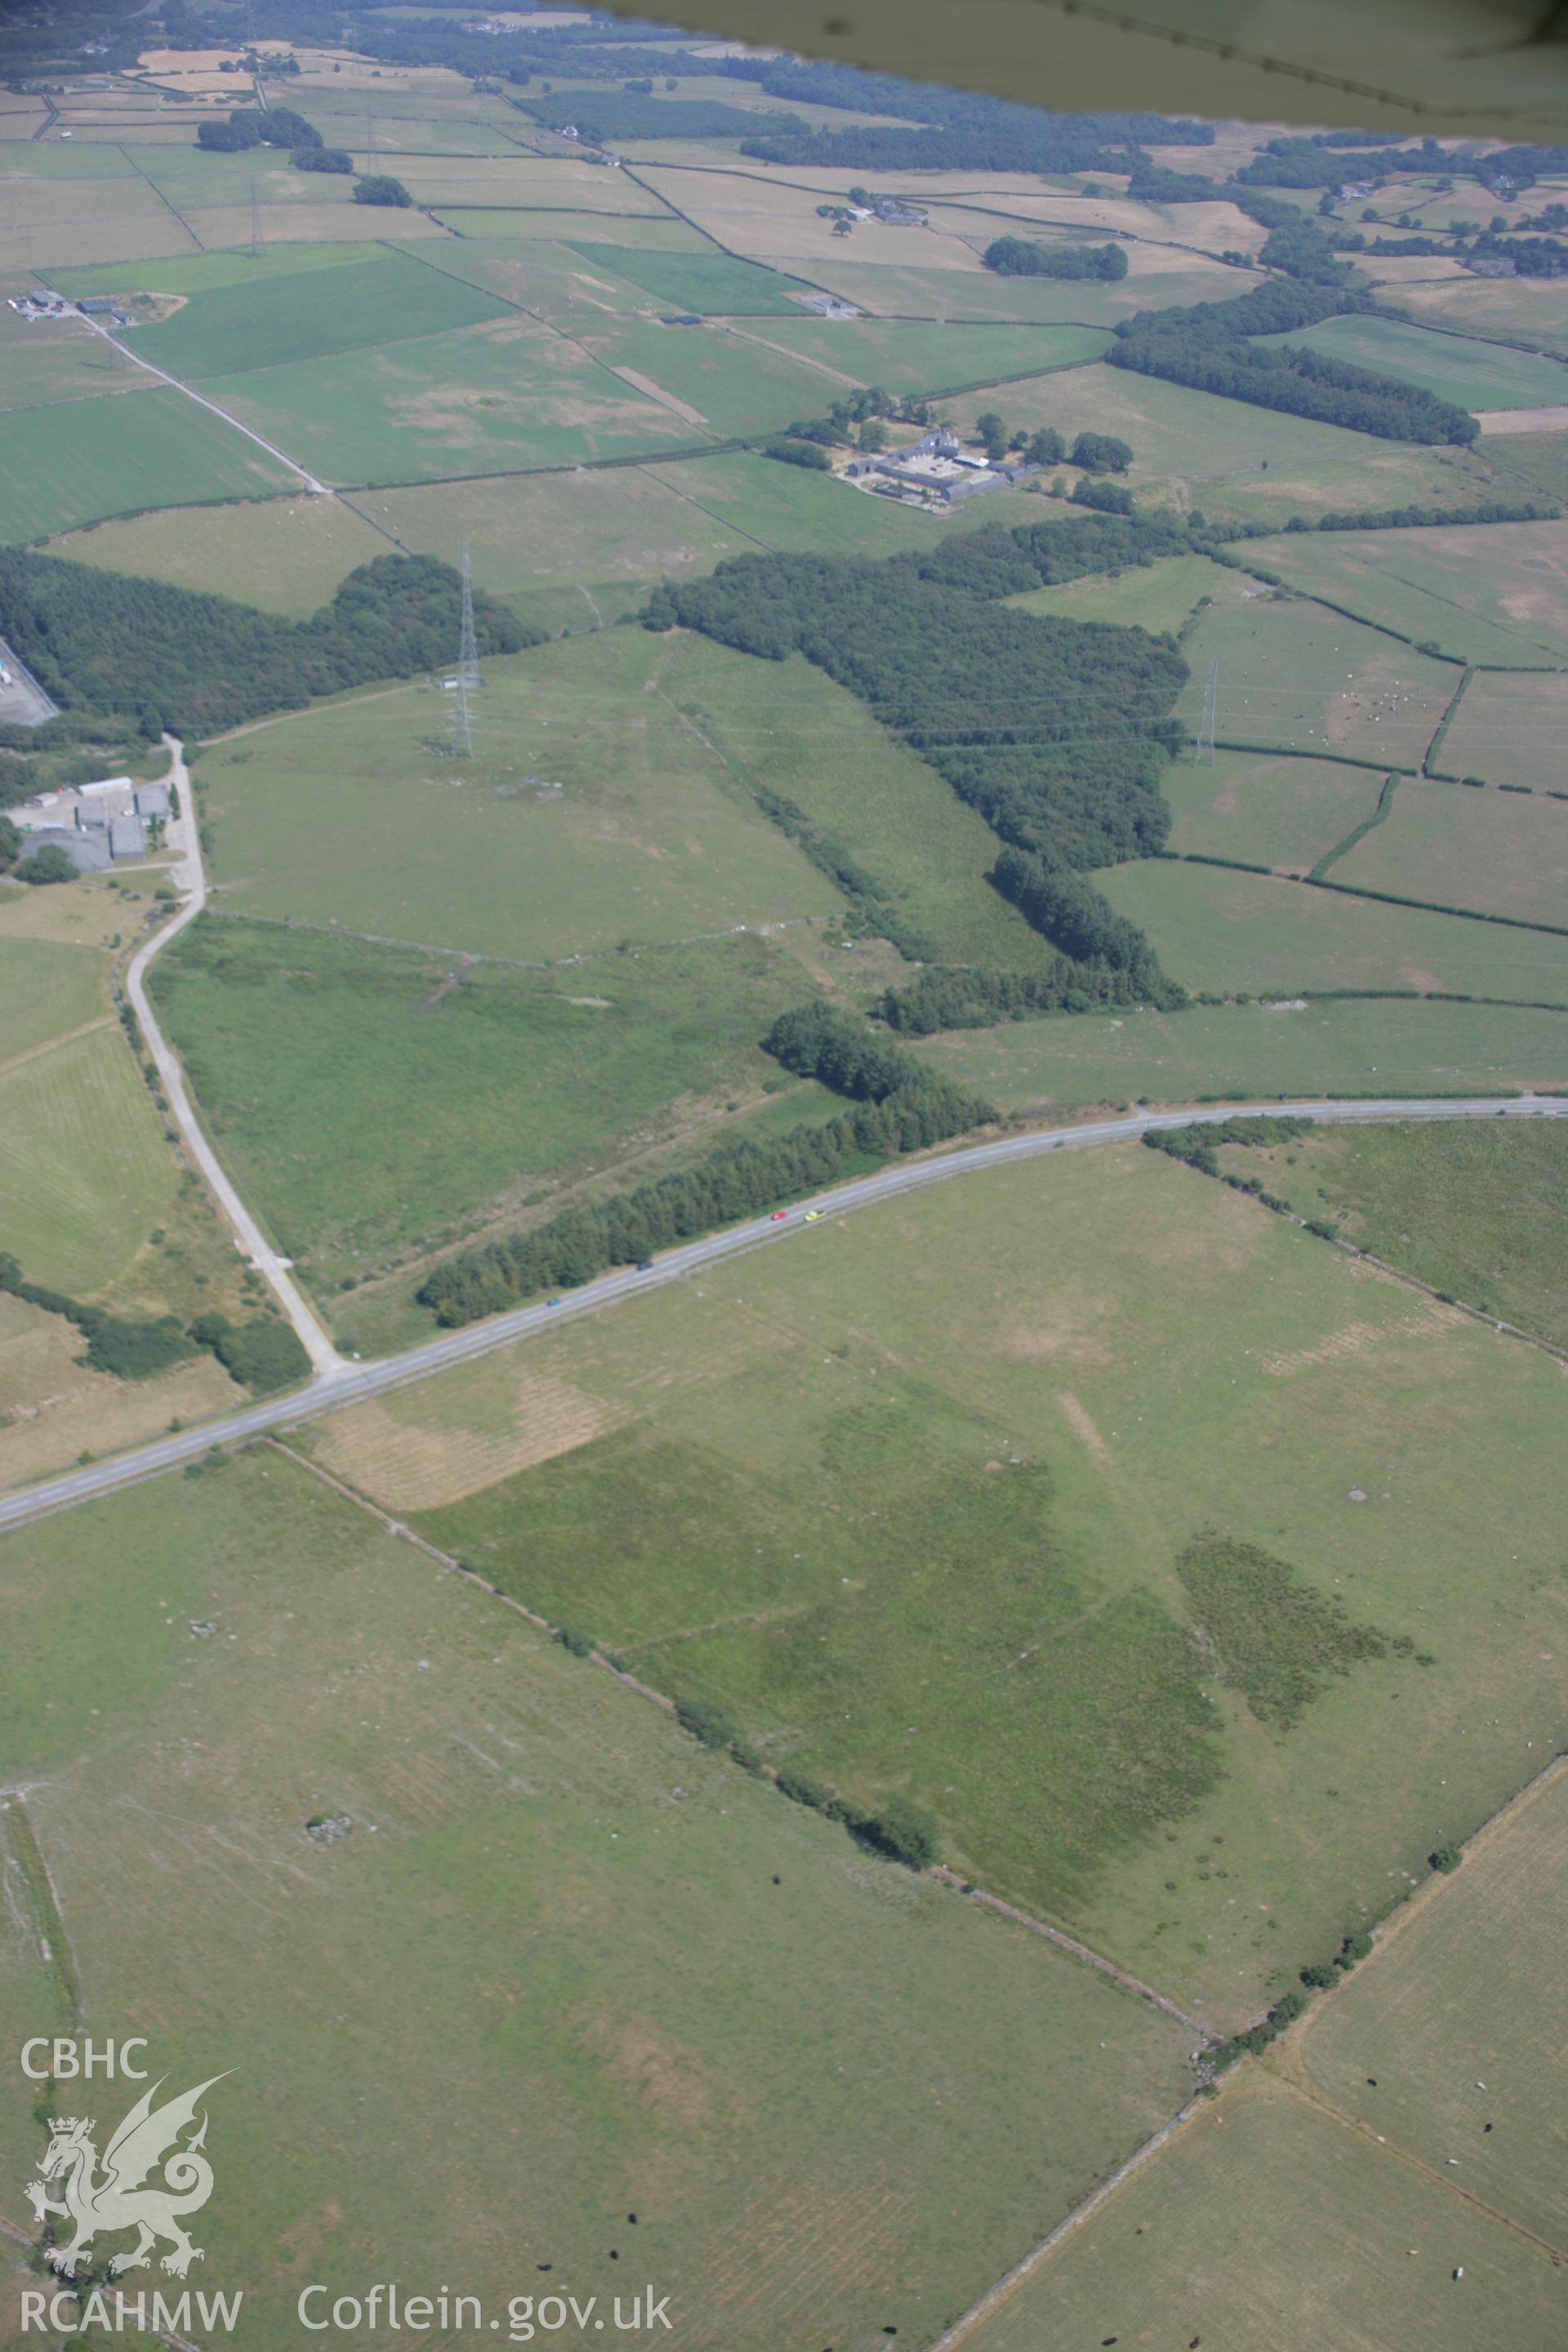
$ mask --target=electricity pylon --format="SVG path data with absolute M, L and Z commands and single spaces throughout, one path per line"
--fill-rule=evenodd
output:
M 1215 733 L 1218 675 L 1218 657 L 1211 659 L 1206 678 L 1202 719 L 1194 749 L 1194 762 L 1213 764 L 1215 758 Z

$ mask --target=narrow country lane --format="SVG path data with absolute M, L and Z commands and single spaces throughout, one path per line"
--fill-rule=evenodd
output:
M 200 1125 L 187 1094 L 182 1066 L 161 1031 L 144 982 L 151 961 L 201 913 L 207 896 L 196 806 L 181 740 L 165 732 L 163 740 L 171 753 L 169 782 L 178 794 L 184 856 L 174 870 L 174 884 L 187 895 L 178 913 L 137 950 L 127 968 L 126 990 L 184 1146 L 206 1179 L 243 1254 L 268 1283 L 310 1357 L 316 1377 L 329 1376 L 343 1368 L 342 1359 L 222 1167 Z

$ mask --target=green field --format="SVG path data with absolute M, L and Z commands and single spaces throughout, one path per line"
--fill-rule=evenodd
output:
M 710 255 L 713 247 L 696 230 L 669 214 L 627 215 L 537 208 L 471 207 L 453 205 L 436 215 L 437 220 L 466 239 L 527 242 L 531 240 L 569 241 L 589 230 L 597 240 L 632 250 L 698 256 Z
M 185 934 L 154 971 L 156 998 L 205 1116 L 245 1193 L 317 1291 L 353 1287 L 385 1267 L 550 1195 L 552 1189 L 628 1157 L 641 1168 L 723 1125 L 725 1112 L 752 1108 L 779 1070 L 756 1044 L 777 1013 L 809 992 L 809 978 L 783 949 L 753 937 L 600 961 L 552 974 L 530 973 L 296 930 L 211 919 Z M 816 1097 L 820 1090 L 801 1084 L 789 1097 Z
M 1568 1346 L 1568 1256 L 1562 1190 L 1568 1167 L 1568 1132 L 1558 1126 L 1466 1124 L 1394 1127 L 1310 1136 L 1282 1150 L 1227 1149 L 1226 1159 L 1263 1181 L 1305 1215 L 1331 1218 L 1349 1239 L 1435 1287 L 1560 1346 Z
M 945 530 L 973 529 L 979 517 L 964 508 L 934 517 L 859 491 L 826 475 L 747 453 L 732 453 L 651 467 L 658 479 L 689 498 L 725 525 L 742 533 L 752 546 L 785 551 L 863 552 L 869 555 L 932 549 Z M 1022 490 L 1000 489 L 985 495 L 984 519 L 1015 524 L 1037 519 L 1037 501 Z
M 297 486 L 298 478 L 218 417 L 172 388 L 141 386 L 112 397 L 12 412 L 0 436 L 0 541 L 31 541 L 106 518 L 151 508 L 267 497 Z
M 190 509 L 163 509 L 71 531 L 51 542 L 47 551 L 117 572 L 168 582 L 177 586 L 229 596 L 240 593 L 249 604 L 293 617 L 309 616 L 329 602 L 348 572 L 389 551 L 387 540 L 342 501 L 310 495 Z
M 959 430 L 969 430 L 977 413 L 995 408 L 1013 428 L 1055 425 L 1068 441 L 1087 428 L 1126 439 L 1136 454 L 1127 482 L 1152 503 L 1220 518 L 1286 523 L 1294 514 L 1425 504 L 1463 506 L 1504 494 L 1483 484 L 1479 459 L 1374 438 L 1342 427 L 1273 412 L 1110 366 L 1089 366 L 964 396 L 949 405 Z
M 768 331 L 770 341 L 866 383 L 875 383 L 898 394 L 940 393 L 944 387 L 1003 382 L 1048 370 L 1075 368 L 1100 358 L 1109 339 L 1103 331 L 1087 326 L 967 325 L 963 327 L 906 320 L 830 320 L 796 316 L 786 328 Z
M 1396 789 L 1388 817 L 1332 867 L 1334 878 L 1346 883 L 1562 927 L 1568 926 L 1568 799 L 1470 790 L 1458 785 L 1406 782 Z
M 840 390 L 818 371 L 757 340 L 755 332 L 732 332 L 719 324 L 691 330 L 643 320 L 603 320 L 582 331 L 585 346 L 608 368 L 632 371 L 697 413 L 716 436 L 774 431 L 797 416 L 820 415 Z
M 1210 2352 L 1472 2352 L 1478 2343 L 1510 2347 L 1510 2352 L 1551 2352 L 1563 2333 L 1562 2289 L 1550 2261 L 1489 2216 L 1387 2155 L 1338 2121 L 1254 2074 L 1234 2084 L 965 2339 L 975 2352 L 1029 2352 L 1115 2342 L 1126 2352 L 1157 2352 L 1197 2341 Z
M 34 1280 L 88 1295 L 105 1288 L 123 1269 L 174 1200 L 177 1174 L 148 1093 L 116 1024 L 107 1024 L 34 1058 L 0 1069 L 0 1190 L 6 1244 Z
M 1182 1103 L 1215 1096 L 1330 1095 L 1374 1092 L 1420 1093 L 1568 1084 L 1568 1015 L 1521 1008 L 1388 1000 L 1336 1001 L 1324 998 L 1277 1009 L 1256 1004 L 1041 1019 L 931 1039 L 915 1049 L 942 1071 L 1010 1112 L 1139 1099 Z
M 0 1072 L 60 1037 L 89 1024 L 107 1011 L 102 984 L 102 955 L 89 943 L 16 933 L 6 919 L 14 913 L 29 913 L 26 901 L 7 891 L 0 904 L 0 1000 L 5 1007 L 4 1052 L 0 1058 Z
M 661 690 L 673 646 L 637 629 L 589 635 L 486 666 L 471 761 L 450 759 L 451 700 L 438 690 L 395 689 L 268 725 L 205 752 L 196 773 L 216 833 L 216 876 L 228 911 L 294 918 L 403 941 L 536 962 L 839 911 L 840 896 L 737 787 Z
M 1170 861 L 1149 861 L 1109 869 L 1096 882 L 1114 906 L 1147 929 L 1168 971 L 1194 990 L 1289 994 L 1300 989 L 1444 990 L 1521 1003 L 1568 1003 L 1568 940 L 1241 873 Z
M 470 286 L 405 255 L 369 248 L 359 265 L 346 269 L 339 263 L 251 283 L 241 279 L 197 295 L 161 324 L 136 329 L 132 346 L 149 363 L 184 380 L 227 376 L 437 334 L 504 316 L 504 305 Z
M 1518 678 L 1479 672 L 1471 680 L 1441 750 L 1440 764 L 1445 773 L 1479 775 L 1490 784 L 1522 784 L 1546 793 L 1568 789 L 1560 750 L 1564 716 L 1568 711 L 1568 675 Z
M 395 483 L 490 473 L 679 447 L 705 437 L 682 417 L 608 373 L 581 346 L 516 312 L 485 325 L 205 382 L 205 392 L 254 429 L 286 446 L 323 478 L 344 484 Z
M 1025 611 L 1071 619 L 1142 627 L 1153 633 L 1180 631 L 1202 601 L 1236 602 L 1247 593 L 1242 576 L 1203 555 L 1176 556 L 1145 567 L 1134 567 L 1117 574 L 1085 579 L 1022 593 L 1005 601 Z
M 754 551 L 756 541 L 721 520 L 699 485 L 689 496 L 681 488 L 687 469 L 683 464 L 662 477 L 647 467 L 564 471 L 439 486 L 368 491 L 355 496 L 352 507 L 408 548 L 458 561 L 462 543 L 470 545 L 475 582 L 509 601 L 524 619 L 552 633 L 605 625 L 643 603 L 648 588 L 666 576 L 680 580 L 710 570 L 716 562 Z
M 1561 282 L 1519 279 L 1480 279 L 1463 275 L 1436 283 L 1390 288 L 1384 299 L 1419 321 L 1481 338 L 1495 336 L 1504 342 L 1519 341 L 1568 356 L 1568 289 Z
M 81 320 L 74 322 L 26 322 L 6 305 L 0 307 L 0 410 L 12 411 L 123 389 L 133 373 L 106 341 Z M 26 281 L 10 280 L 3 291 L 26 290 Z
M 1208 664 L 1219 664 L 1215 721 L 1216 743 L 1277 746 L 1281 751 L 1326 752 L 1374 766 L 1417 768 L 1460 681 L 1460 668 L 1437 662 L 1385 635 L 1284 592 L 1266 592 L 1241 604 L 1218 604 L 1202 616 L 1184 646 L 1192 676 L 1177 712 L 1194 729 L 1201 717 Z
M 792 297 L 808 289 L 801 280 L 721 252 L 690 253 L 637 249 L 574 239 L 572 250 L 587 262 L 622 278 L 672 309 L 700 313 L 767 314 L 798 318 L 798 306 Z
M 813 257 L 807 270 L 812 278 L 878 315 L 961 322 L 1014 320 L 1088 324 L 1108 328 L 1137 309 L 1228 299 L 1258 282 L 1246 272 L 1184 256 L 1181 268 L 1161 268 L 1154 284 L 1149 275 L 1134 274 L 1116 284 L 1092 281 L 1057 281 L 878 261 L 853 238 L 839 252 Z
M 1240 1196 L 1140 1148 L 978 1174 L 809 1230 L 748 1260 L 424 1387 L 320 1431 L 330 1465 L 403 1511 L 421 1500 L 410 1473 L 474 1429 L 494 1450 L 533 1426 L 506 1397 L 522 1370 L 591 1401 L 522 1470 L 426 1514 L 425 1529 L 534 1607 L 583 1626 L 668 1690 L 726 1700 L 773 1761 L 790 1759 L 870 1801 L 903 1791 L 938 1812 L 952 1863 L 1077 1929 L 1169 1993 L 1225 2021 L 1245 2013 L 1425 1866 L 1434 1804 L 1465 1828 L 1515 1788 L 1523 1740 L 1554 1736 L 1561 1681 L 1550 1659 L 1561 1614 L 1552 1458 L 1561 1377 L 1555 1365 L 1353 1264 Z M 1223 1664 L 1247 1620 L 1249 1568 L 1201 1613 L 1223 1661 L 1194 1648 L 1187 1549 L 1199 1530 L 1218 1531 L 1280 1562 L 1258 1661 Z M 1355 1625 L 1422 1650 L 1334 1670 L 1342 1608 Z M 1289 1729 L 1243 1700 L 1300 1669 L 1313 1696 Z M 444 1486 L 458 1496 L 500 1467 Z
M 1258 338 L 1265 346 L 1284 341 L 1415 384 L 1440 398 L 1473 410 L 1556 405 L 1568 402 L 1568 366 L 1535 353 L 1378 317 L 1343 316 L 1283 336 Z
M 1450 1884 L 1436 1887 L 1367 1969 L 1326 2005 L 1303 2033 L 1300 2055 L 1311 2084 L 1363 2124 L 1434 2170 L 1453 2170 L 1457 2187 L 1561 2249 L 1568 2236 L 1563 2167 L 1568 2146 L 1556 2085 L 1565 2032 L 1563 1977 L 1556 1961 L 1568 1924 L 1568 1790 L 1560 1771 L 1481 1837 Z
M 782 664 L 762 664 L 696 635 L 682 639 L 670 663 L 665 688 L 744 782 L 784 796 L 890 894 L 889 908 L 898 923 L 927 941 L 934 960 L 1035 970 L 1053 961 L 1055 952 L 984 879 L 996 857 L 996 835 L 925 761 L 897 740 L 852 693 L 796 654 Z
M 19 1784 L 89 2011 L 122 2007 L 151 2036 L 153 2063 L 184 2084 L 235 2068 L 208 2106 L 220 2186 L 201 2221 L 202 2285 L 244 2290 L 246 2328 L 258 2344 L 290 2338 L 305 2270 L 347 2294 L 395 2273 L 407 2294 L 448 2284 L 503 2314 L 512 2294 L 668 2293 L 675 2340 L 699 2352 L 928 2338 L 1178 2103 L 1190 2036 L 1022 1931 L 850 1845 L 844 1833 L 698 1748 L 663 1715 L 416 1554 L 278 1454 L 262 1452 L 197 1479 L 163 1481 L 6 1538 L 5 1781 Z M 43 1922 L 8 1868 L 16 1957 L 0 1983 L 0 2013 L 16 2042 L 58 2029 L 58 1992 L 37 1954 Z M 18 2180 L 40 2147 L 33 2089 L 13 2069 L 0 2109 L 5 2159 Z M 352 1821 L 342 1844 L 316 1845 L 303 1825 L 323 1811 Z M 121 1876 L 159 1885 L 158 1902 L 118 1901 Z M 433 2167 L 408 2160 L 418 2142 L 447 2151 Z
M 1175 813 L 1169 845 L 1174 852 L 1240 860 L 1300 875 L 1375 811 L 1383 780 L 1375 773 L 1328 761 L 1226 751 L 1201 763 L 1185 757 L 1170 765 L 1162 779 L 1162 793 Z
M 1568 591 L 1558 552 L 1562 530 L 1552 522 L 1349 533 L 1291 534 L 1252 545 L 1247 557 L 1307 593 L 1321 595 L 1363 617 L 1462 660 L 1530 667 L 1553 667 L 1568 659 Z
M 325 267 L 363 267 L 367 257 L 363 243 L 319 242 L 282 247 L 268 247 L 258 256 L 247 248 L 211 253 L 184 253 L 159 261 L 152 272 L 126 270 L 116 264 L 83 266 L 58 272 L 52 282 L 71 299 L 98 294 L 127 295 L 144 290 L 192 299 L 238 285 L 254 292 L 278 280 L 312 275 Z

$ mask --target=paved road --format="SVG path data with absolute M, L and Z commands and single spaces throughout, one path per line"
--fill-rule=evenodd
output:
M 171 755 L 170 782 L 178 791 L 184 856 L 174 870 L 174 882 L 189 895 L 179 913 L 135 953 L 127 970 L 126 988 L 182 1139 L 206 1178 L 245 1256 L 268 1280 L 310 1357 L 316 1376 L 329 1376 L 344 1369 L 342 1359 L 236 1190 L 205 1137 L 189 1100 L 181 1064 L 163 1034 L 145 988 L 145 974 L 153 960 L 200 914 L 207 897 L 195 803 L 180 739 L 164 734 Z
M 1146 1112 L 963 1148 L 934 1159 L 901 1164 L 824 1192 L 790 1210 L 785 1221 L 757 1218 L 668 1251 L 649 1269 L 612 1272 L 563 1297 L 559 1307 L 531 1305 L 418 1345 L 398 1356 L 362 1365 L 334 1358 L 306 1388 L 48 1480 L 0 1501 L 0 1528 L 14 1525 L 187 1463 L 217 1444 L 227 1445 L 341 1409 L 696 1273 L 763 1244 L 816 1230 L 805 1223 L 806 1208 L 816 1208 L 826 1220 L 967 1173 L 1060 1152 L 1136 1139 L 1147 1131 L 1265 1113 L 1325 1123 L 1568 1117 L 1568 1098 L 1527 1097 L 1481 1100 L 1264 1101 L 1184 1111 Z M 203 1163 L 227 1198 L 233 1193 L 202 1139 Z
M 307 493 L 331 497 L 331 491 L 301 464 L 186 383 L 159 369 L 95 320 L 86 321 L 101 334 L 121 355 L 159 380 L 195 402 L 299 476 Z

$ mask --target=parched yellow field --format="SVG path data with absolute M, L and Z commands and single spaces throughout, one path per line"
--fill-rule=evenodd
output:
M 161 1436 L 176 1418 L 190 1423 L 234 1409 L 245 1397 L 212 1356 L 204 1353 L 152 1380 L 125 1382 L 79 1363 L 84 1342 L 71 1323 L 0 1294 L 0 1489 L 7 1490 L 74 1465 L 85 1454 L 100 1456 Z
M 607 1433 L 626 1416 L 570 1381 L 520 1359 L 503 1356 L 485 1360 L 444 1424 L 438 1398 L 433 1416 L 429 1396 L 397 1392 L 331 1416 L 308 1432 L 310 1453 L 328 1469 L 393 1510 L 430 1509 L 453 1502 Z
M 825 200 L 818 188 L 792 189 L 767 176 L 705 171 L 700 173 L 645 163 L 639 166 L 640 176 L 698 225 L 736 252 L 754 257 L 809 257 L 820 261 L 853 247 L 853 258 L 918 267 L 979 270 L 983 265 L 971 245 L 957 231 L 864 223 L 847 239 L 834 236 L 832 221 L 817 217 L 816 207 Z

